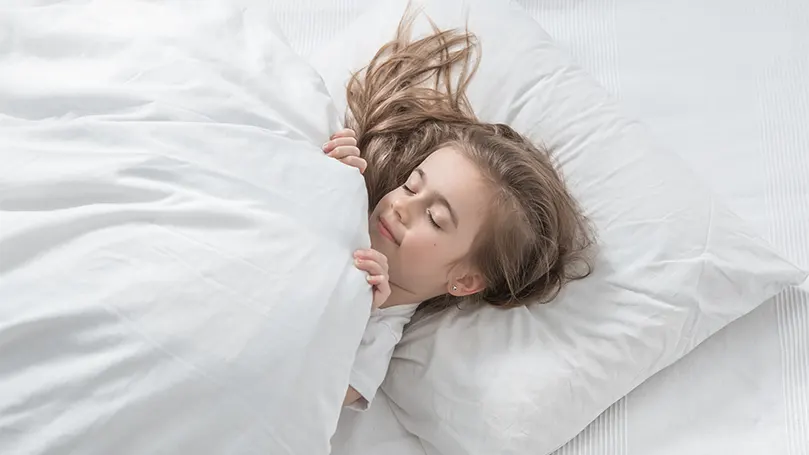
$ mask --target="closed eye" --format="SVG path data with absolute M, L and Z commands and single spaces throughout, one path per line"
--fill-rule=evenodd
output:
M 428 209 L 428 217 L 432 225 L 436 228 L 440 230 L 441 228 L 435 220 L 431 212 Z
M 415 191 L 414 191 L 405 184 L 401 187 L 409 194 L 415 194 Z

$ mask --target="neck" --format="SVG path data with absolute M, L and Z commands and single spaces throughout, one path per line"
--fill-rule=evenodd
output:
M 414 304 L 421 303 L 426 298 L 421 298 L 416 294 L 390 282 L 391 293 L 388 299 L 380 306 L 382 308 L 400 305 Z

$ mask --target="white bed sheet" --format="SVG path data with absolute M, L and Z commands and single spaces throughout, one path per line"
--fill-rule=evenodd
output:
M 351 409 L 344 409 L 339 421 L 336 433 L 332 439 L 332 455 L 424 455 L 425 451 L 419 439 L 408 432 L 397 419 L 392 410 L 393 404 L 384 392 L 380 390 L 377 394 L 368 410 L 364 412 L 358 412 Z
M 0 455 L 287 454 L 322 455 L 328 451 L 356 351 L 368 319 L 372 295 L 364 274 L 352 265 L 351 252 L 368 247 L 366 190 L 358 171 L 324 156 L 319 147 L 341 118 L 315 71 L 280 42 L 259 0 L 92 1 L 0 2 Z
M 632 0 L 518 0 L 521 5 L 623 103 L 628 113 L 645 121 L 656 133 L 662 143 L 684 156 L 727 203 L 796 264 L 809 268 L 809 59 L 809 3 L 799 0 L 686 0 L 664 3 Z M 655 455 L 732 453 L 742 455 L 809 455 L 809 283 L 802 288 L 784 293 L 707 341 L 688 357 L 660 373 L 611 408 L 558 454 Z M 274 0 L 274 8 L 292 46 L 304 56 L 336 34 L 371 4 L 371 0 Z M 390 448 L 397 439 L 403 455 L 421 453 L 410 436 L 391 425 L 376 425 L 342 422 L 356 428 L 350 453 L 358 455 L 377 453 L 376 441 L 385 440 Z M 390 408 L 383 408 L 358 420 L 379 418 Z

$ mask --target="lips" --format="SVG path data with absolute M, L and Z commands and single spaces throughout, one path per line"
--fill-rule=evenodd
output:
M 380 216 L 378 219 L 378 229 L 381 235 L 392 242 L 399 246 L 400 242 L 396 238 L 389 224 Z

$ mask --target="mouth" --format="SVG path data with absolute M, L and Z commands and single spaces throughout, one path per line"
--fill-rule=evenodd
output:
M 395 237 L 392 230 L 386 221 L 381 217 L 379 216 L 377 226 L 378 230 L 383 237 L 389 240 L 398 246 L 400 246 L 400 243 Z

